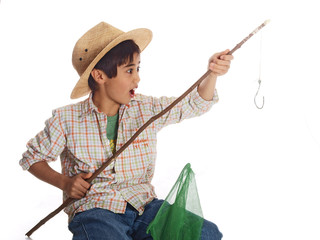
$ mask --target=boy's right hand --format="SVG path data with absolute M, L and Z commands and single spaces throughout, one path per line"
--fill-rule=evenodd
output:
M 91 185 L 87 182 L 84 180 L 90 178 L 92 175 L 92 173 L 81 173 L 77 175 L 74 175 L 76 176 L 66 178 L 66 180 L 64 190 L 68 196 L 68 197 L 76 199 L 79 199 L 85 196 L 86 192 L 87 192 Z

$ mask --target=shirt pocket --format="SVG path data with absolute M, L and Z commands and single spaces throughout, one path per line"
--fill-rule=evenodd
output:
M 100 138 L 99 132 L 88 132 L 87 128 L 87 132 L 83 132 L 79 131 L 79 133 L 69 136 L 67 147 L 74 157 L 73 159 L 75 164 L 75 171 L 77 168 L 78 172 L 86 172 L 90 171 L 92 172 L 96 170 L 108 159 L 107 152 Z M 113 163 L 105 169 L 108 170 L 113 167 Z
M 116 160 L 115 166 L 116 178 L 118 183 L 125 183 L 128 185 L 133 185 L 138 184 L 142 182 L 147 178 L 147 174 L 148 166 L 154 161 L 155 155 L 154 142 L 155 140 L 153 135 L 152 128 L 147 128 L 140 134 Z M 139 129 L 133 129 L 130 135 L 132 135 Z

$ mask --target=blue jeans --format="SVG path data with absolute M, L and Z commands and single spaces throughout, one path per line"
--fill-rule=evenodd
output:
M 162 204 L 163 200 L 154 199 L 152 202 L 146 205 L 144 213 L 140 216 L 134 208 L 128 204 L 125 214 L 116 214 L 108 210 L 96 208 L 76 214 L 75 216 L 69 225 L 69 229 L 73 234 L 73 240 L 152 240 L 151 235 L 146 233 L 146 230 L 149 224 L 154 218 Z M 221 240 L 222 235 L 215 224 L 204 219 L 201 237 L 202 240 Z

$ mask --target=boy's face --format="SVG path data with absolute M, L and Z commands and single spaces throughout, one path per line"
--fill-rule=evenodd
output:
M 135 89 L 137 88 L 140 81 L 139 73 L 140 63 L 140 54 L 136 53 L 133 56 L 133 61 L 129 62 L 117 67 L 117 76 L 113 78 L 109 78 L 104 84 L 105 92 L 108 99 L 117 104 L 128 104 L 133 97 L 135 93 Z

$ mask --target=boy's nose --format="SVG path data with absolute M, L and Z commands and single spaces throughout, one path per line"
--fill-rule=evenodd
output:
M 140 82 L 140 78 L 139 73 L 135 73 L 134 77 L 133 81 L 134 79 L 134 83 L 138 84 Z

